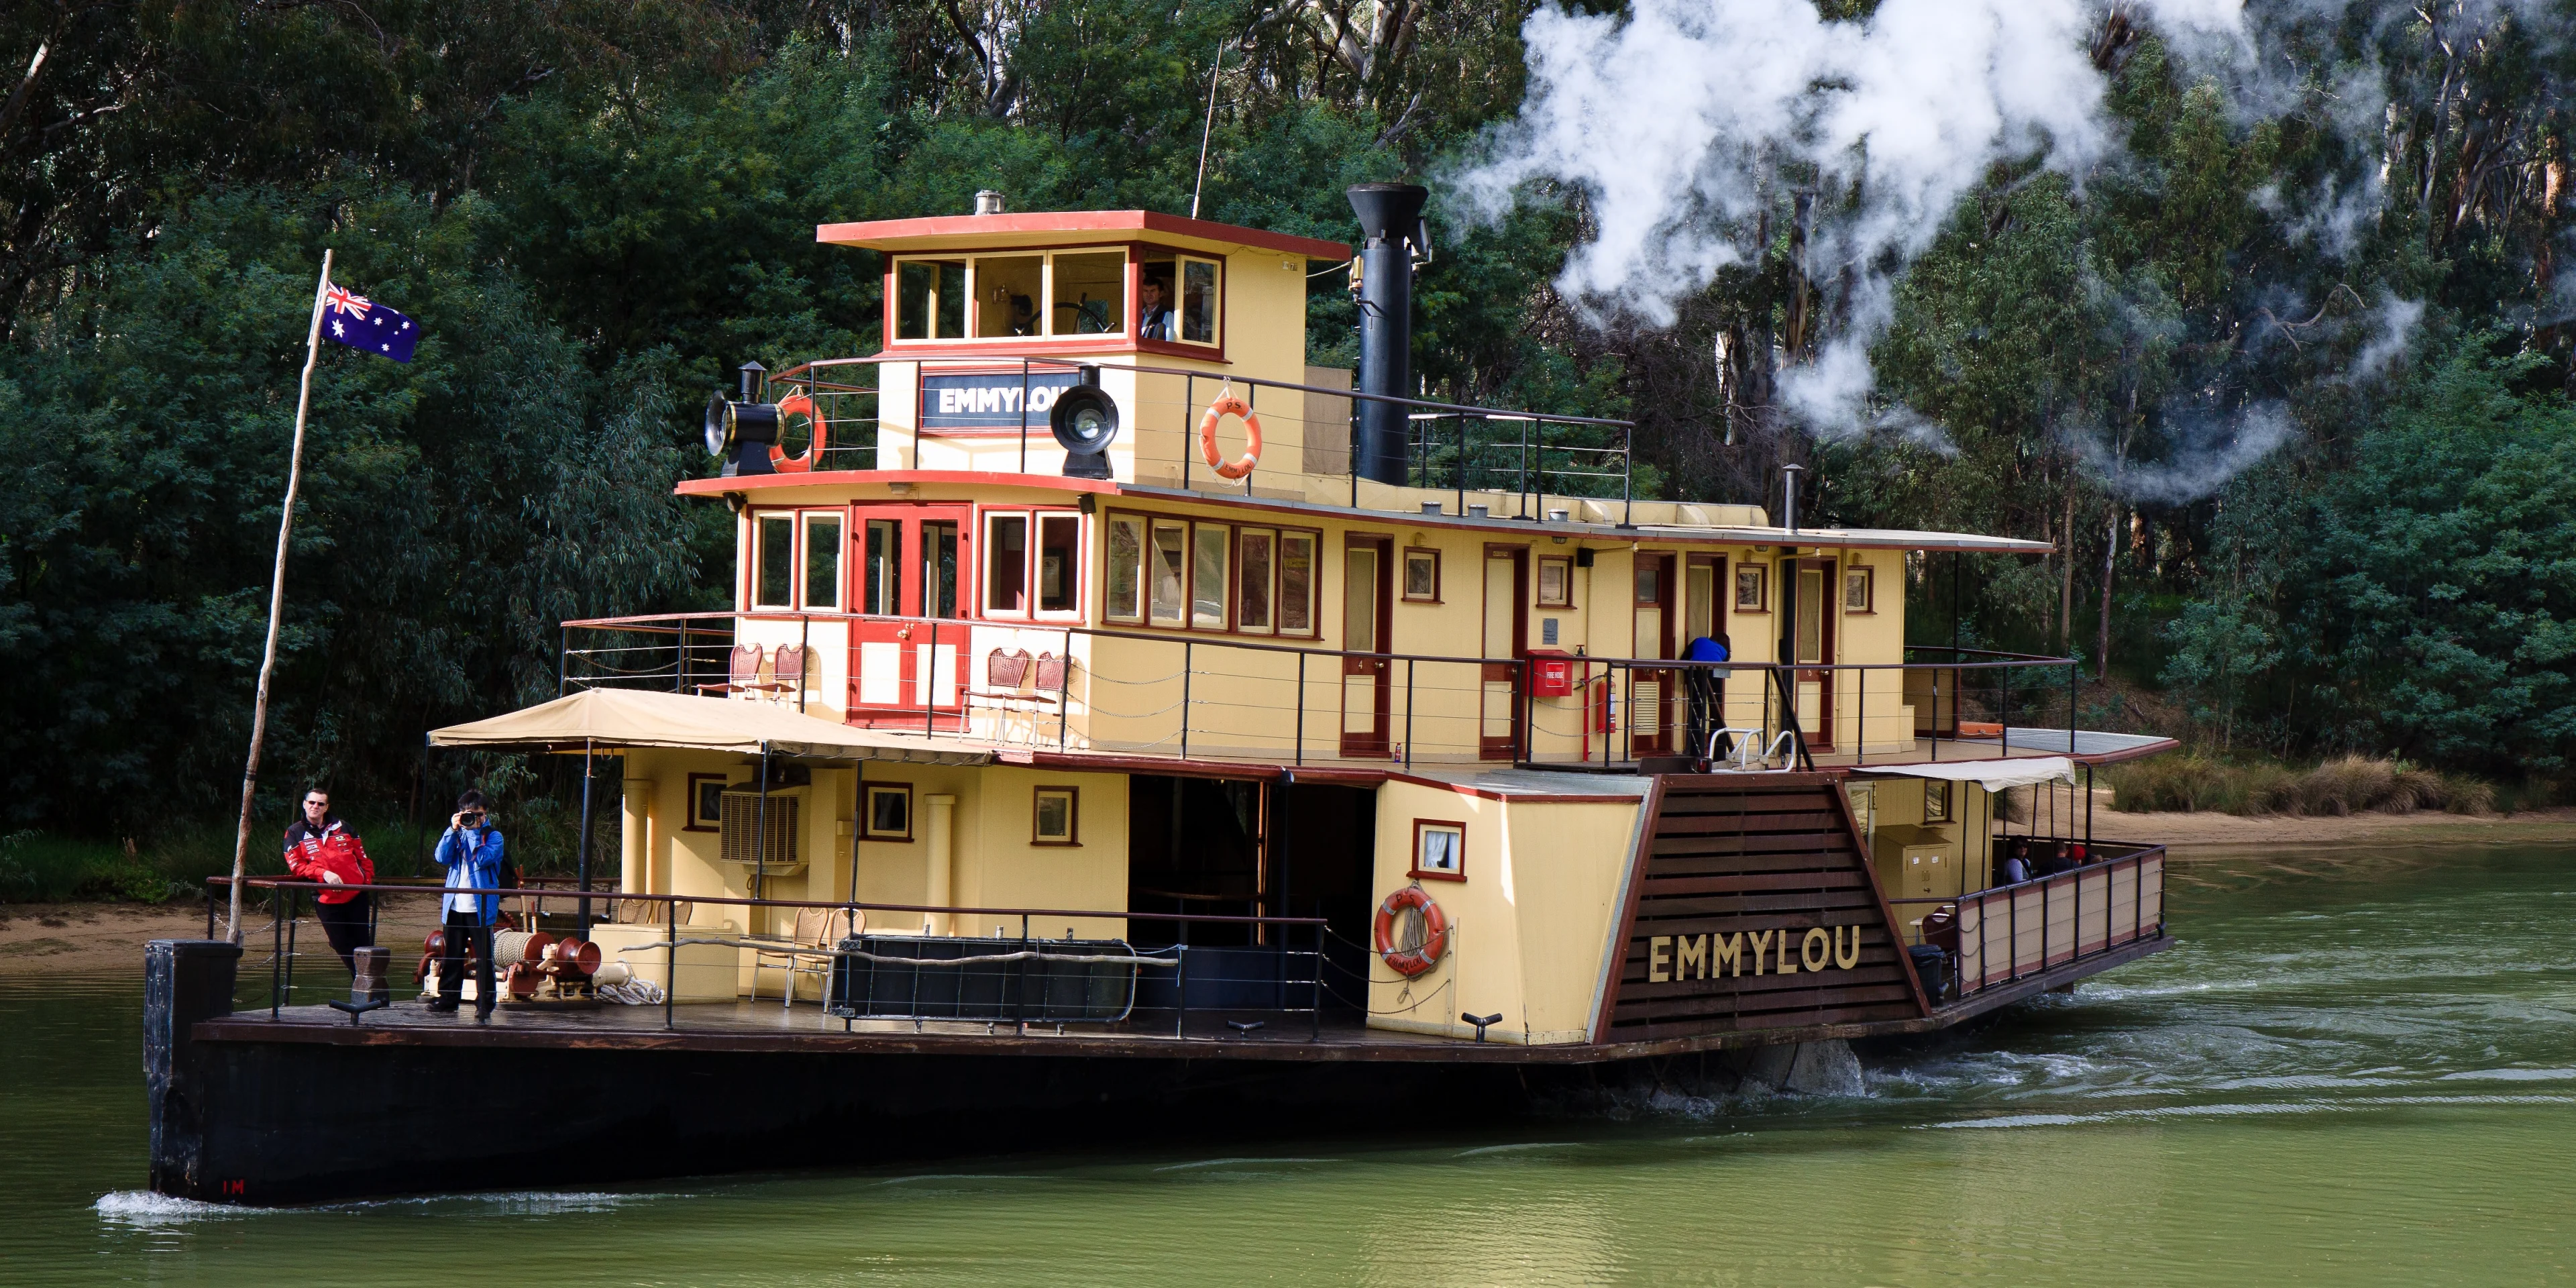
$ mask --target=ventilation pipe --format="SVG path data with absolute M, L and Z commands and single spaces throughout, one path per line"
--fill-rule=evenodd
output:
M 974 199 L 974 215 L 985 216 L 1004 214 L 1006 210 L 1006 199 L 1002 192 L 990 189 L 984 189 L 977 192 Z
M 1422 211 L 1429 194 L 1424 187 L 1406 184 L 1364 184 L 1345 191 L 1362 227 L 1360 321 L 1360 364 L 1356 386 L 1360 392 L 1399 397 L 1413 396 L 1410 362 L 1411 293 L 1415 250 L 1426 251 Z M 1406 405 L 1357 399 L 1353 467 L 1360 477 L 1400 487 L 1406 480 L 1408 426 Z

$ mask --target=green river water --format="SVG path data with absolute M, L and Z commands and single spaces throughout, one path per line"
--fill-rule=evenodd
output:
M 1257 1281 L 1402 1285 L 1585 1282 L 1913 1284 L 2576 1284 L 2576 847 L 2394 850 L 2176 863 L 2171 900 L 2180 947 L 1960 1034 L 1863 1054 L 1871 1094 L 1859 1099 L 1729 1103 L 1669 1095 L 1622 1115 L 1501 1125 L 1489 1132 L 1124 1153 L 1036 1153 L 892 1168 L 696 1179 L 570 1191 L 554 1188 L 251 1212 L 164 1201 L 139 1192 L 145 1162 L 137 981 L 0 981 L 0 1283 L 440 1284 L 1188 1284 Z

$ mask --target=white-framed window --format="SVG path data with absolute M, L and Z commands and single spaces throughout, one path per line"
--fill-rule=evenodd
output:
M 1276 629 L 1274 612 L 1279 534 L 1274 528 L 1242 528 L 1237 535 L 1238 559 L 1235 606 L 1236 630 L 1252 634 L 1272 634 Z
M 1152 525 L 1148 562 L 1148 577 L 1150 588 L 1149 621 L 1155 625 L 1181 626 L 1185 621 L 1185 596 L 1188 571 L 1186 545 L 1187 525 L 1177 520 L 1157 520 Z
M 1193 525 L 1191 552 L 1190 626 L 1199 629 L 1222 630 L 1229 624 L 1226 603 L 1229 580 L 1230 526 L 1219 523 L 1198 523 Z
M 1104 619 L 1111 622 L 1142 623 L 1145 615 L 1146 555 L 1146 522 L 1141 516 L 1113 515 L 1108 519 L 1104 565 L 1105 588 Z
M 801 606 L 808 609 L 837 610 L 841 604 L 842 536 L 847 516 L 838 511 L 807 511 L 802 514 L 802 529 L 804 581 Z
M 1075 618 L 1080 615 L 1081 515 L 1071 511 L 987 511 L 984 516 L 984 614 L 989 617 Z M 1120 616 L 1113 604 L 1111 617 Z
M 787 610 L 793 608 L 797 577 L 796 554 L 796 514 L 792 511 L 754 512 L 751 524 L 751 548 L 750 607 L 755 610 L 766 609 Z
M 986 512 L 985 521 L 984 613 L 988 616 L 1028 616 L 1030 611 L 1029 583 L 1029 541 L 1031 517 L 1027 512 Z

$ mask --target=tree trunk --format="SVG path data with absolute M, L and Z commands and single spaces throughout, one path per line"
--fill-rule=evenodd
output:
M 2115 503 L 2112 507 L 2106 531 L 2105 553 L 2102 568 L 2100 608 L 2097 641 L 2097 681 L 2107 681 L 2110 651 L 2110 632 L 2115 562 L 2121 518 L 2121 507 Z

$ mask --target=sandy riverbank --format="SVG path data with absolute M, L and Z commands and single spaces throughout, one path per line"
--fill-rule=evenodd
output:
M 2179 851 L 2297 848 L 2354 844 L 2393 845 L 2480 843 L 2538 843 L 2576 841 L 2576 809 L 2554 809 L 2505 815 L 2405 814 L 2366 813 L 2347 816 L 2289 817 L 2245 817 L 2213 812 L 2138 813 L 2096 812 L 2093 822 L 2094 834 L 2105 839 L 2162 843 Z

